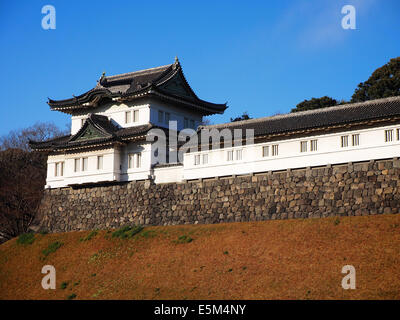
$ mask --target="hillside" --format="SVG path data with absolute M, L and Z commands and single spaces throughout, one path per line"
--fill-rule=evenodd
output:
M 20 244 L 14 239 L 0 245 L 0 299 L 64 299 L 76 297 L 76 299 L 400 299 L 400 214 L 372 216 L 288 220 L 210 225 L 196 225 L 153 227 L 145 228 L 133 237 L 123 239 L 112 236 L 112 230 L 61 233 L 57 234 L 36 234 L 33 243 Z M 57 290 L 45 290 L 41 288 L 42 265 L 54 265 L 57 273 Z M 344 276 L 341 272 L 343 265 L 353 265 L 356 269 L 357 290 L 342 290 L 341 281 Z

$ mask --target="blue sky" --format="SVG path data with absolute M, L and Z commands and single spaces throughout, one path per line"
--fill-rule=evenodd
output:
M 218 103 L 228 102 L 229 108 L 224 115 L 211 116 L 212 123 L 224 122 L 247 111 L 253 118 L 288 112 L 298 103 L 306 99 L 328 95 L 338 99 L 349 99 L 359 83 L 366 80 L 374 70 L 400 54 L 400 0 L 363 0 L 235 1 L 100 1 L 0 1 L 0 88 L 2 95 L 0 125 L 0 136 L 9 131 L 29 126 L 38 121 L 52 121 L 64 129 L 70 117 L 62 113 L 49 111 L 46 98 L 61 99 L 80 94 L 93 87 L 103 71 L 110 75 L 172 63 L 176 54 L 180 59 L 186 78 L 200 98 Z M 346 3 L 356 7 L 356 30 L 344 30 L 341 26 L 341 9 Z M 42 6 L 52 4 L 56 10 L 56 30 L 45 30 L 41 28 Z

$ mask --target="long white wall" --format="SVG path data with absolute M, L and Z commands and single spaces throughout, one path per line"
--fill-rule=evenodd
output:
M 184 155 L 184 167 L 183 176 L 185 180 L 221 176 L 246 174 L 256 172 L 261 172 L 294 168 L 370 160 L 371 159 L 380 159 L 400 156 L 400 142 L 398 138 L 397 131 L 400 125 L 396 125 L 378 128 L 374 128 L 308 137 L 277 141 L 246 146 L 189 153 Z M 393 141 L 389 142 L 385 142 L 385 130 L 393 129 Z M 352 134 L 359 134 L 359 146 L 352 146 Z M 341 147 L 341 136 L 348 135 L 348 147 Z M 317 140 L 317 151 L 310 151 L 310 140 Z M 300 152 L 300 141 L 307 141 L 307 152 Z M 278 145 L 278 155 L 272 156 L 272 145 Z M 269 155 L 265 157 L 263 155 L 263 146 L 269 146 Z M 240 160 L 236 160 L 236 150 L 241 150 L 242 156 Z M 228 161 L 228 151 L 233 151 L 233 161 Z M 200 155 L 200 163 L 195 165 L 195 157 Z M 203 163 L 203 154 L 207 154 L 207 163 Z
M 149 179 L 152 175 L 156 183 L 164 183 L 179 182 L 187 180 L 279 170 L 299 168 L 341 163 L 363 161 L 396 157 L 400 157 L 399 124 L 389 126 L 372 128 L 299 138 L 221 149 L 188 153 L 184 155 L 183 166 L 168 166 L 151 169 L 154 163 L 154 153 L 155 147 L 149 142 L 131 143 L 124 147 L 119 148 L 62 155 L 51 155 L 48 159 L 47 187 L 54 188 L 86 183 L 112 181 L 128 181 Z M 75 172 L 74 167 L 74 160 L 88 157 L 87 170 Z M 136 154 L 141 153 L 140 166 L 129 167 L 129 154 Z M 64 162 L 63 176 L 55 176 L 57 162 Z M 385 130 L 392 130 L 392 141 L 385 141 Z M 341 136 L 348 136 L 348 147 L 341 147 Z M 103 164 L 102 169 L 98 169 L 97 156 L 103 156 Z M 311 140 L 317 140 L 317 150 L 311 151 Z M 353 145 L 352 135 L 358 135 L 359 145 Z M 301 141 L 307 143 L 307 152 L 301 152 Z M 272 155 L 272 145 L 278 145 L 278 155 Z M 263 154 L 263 147 L 268 147 L 268 155 Z M 233 159 L 228 161 L 228 154 L 232 150 Z M 236 157 L 241 154 L 240 160 Z

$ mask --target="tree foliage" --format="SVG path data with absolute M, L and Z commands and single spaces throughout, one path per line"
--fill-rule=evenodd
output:
M 66 132 L 59 129 L 55 124 L 51 123 L 45 123 L 39 122 L 30 127 L 19 130 L 10 131 L 7 135 L 0 137 L 0 150 L 6 150 L 11 148 L 15 148 L 27 151 L 31 151 L 28 144 L 29 140 L 42 141 L 66 134 Z
M 253 119 L 247 114 L 249 113 L 245 112 L 240 116 L 235 118 L 230 118 L 230 121 L 233 122 L 239 121 Z
M 352 97 L 351 102 L 359 102 L 376 99 L 383 98 L 400 95 L 400 57 L 397 57 L 390 60 L 388 63 L 374 71 L 367 81 L 360 83 L 356 89 Z
M 47 154 L 30 151 L 28 144 L 29 139 L 41 141 L 61 135 L 62 131 L 52 124 L 46 123 L 38 123 L 33 126 L 19 131 L 12 131 L 7 135 L 0 138 L 0 242 L 10 239 L 28 231 L 29 228 L 35 220 L 37 212 L 43 193 L 46 177 Z
M 296 108 L 292 109 L 291 112 L 298 112 L 302 111 L 318 109 L 321 108 L 334 106 L 338 104 L 338 101 L 330 97 L 326 96 L 319 98 L 313 98 L 310 100 L 305 100 L 302 102 L 296 105 Z

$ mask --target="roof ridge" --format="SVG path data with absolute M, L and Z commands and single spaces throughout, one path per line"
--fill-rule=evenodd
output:
M 126 73 L 118 74 L 104 77 L 105 79 L 110 80 L 118 79 L 133 75 L 137 75 L 143 73 L 150 72 L 150 73 L 158 71 L 159 69 L 163 69 L 163 68 L 167 69 L 168 67 L 172 66 L 172 64 L 168 64 L 166 65 L 160 66 L 151 68 L 134 71 Z
M 390 97 L 371 100 L 361 102 L 351 103 L 316 109 L 297 112 L 276 115 L 246 120 L 235 121 L 226 123 L 203 126 L 201 127 L 206 128 L 213 128 L 222 126 L 226 127 L 231 126 L 236 126 L 242 124 L 248 124 L 262 122 L 271 119 L 279 119 L 296 117 L 308 114 L 315 114 L 338 110 L 339 109 L 346 109 L 358 107 L 367 105 L 371 104 L 382 103 L 393 101 L 397 101 L 400 100 L 400 95 L 398 96 L 394 96 Z

